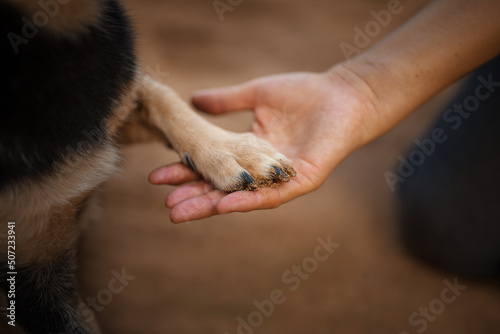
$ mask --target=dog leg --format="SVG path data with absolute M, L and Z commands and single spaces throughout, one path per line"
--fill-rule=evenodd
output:
M 75 253 L 78 234 L 77 215 L 77 205 L 71 203 L 62 207 L 51 209 L 48 217 L 37 217 L 36 222 L 44 226 L 43 230 L 37 232 L 34 238 L 26 237 L 32 233 L 23 233 L 28 228 L 35 229 L 18 221 L 16 228 L 17 243 L 16 266 L 15 270 L 17 274 L 12 276 L 15 280 L 15 298 L 16 314 L 16 324 L 22 327 L 25 333 L 33 334 L 62 333 L 89 334 L 99 333 L 94 327 L 83 318 L 84 311 L 81 302 L 77 296 L 75 272 L 76 262 Z M 10 283 L 6 280 L 10 277 L 8 267 L 2 267 L 0 271 L 0 285 L 5 294 L 10 290 Z
M 53 173 L 34 179 L 27 179 L 4 187 L 0 193 L 0 242 L 2 248 L 0 252 L 0 287 L 7 296 L 11 286 L 7 282 L 8 272 L 15 271 L 15 298 L 16 314 L 16 329 L 22 328 L 24 333 L 35 334 L 61 333 L 96 334 L 100 333 L 89 310 L 78 295 L 75 272 L 77 247 L 80 231 L 78 222 L 81 218 L 83 208 L 92 191 L 115 171 L 119 156 L 115 148 L 109 143 L 88 156 L 69 156 L 55 168 Z M 13 230 L 15 238 L 15 268 L 7 268 L 7 240 L 11 240 L 7 232 L 7 222 L 15 222 Z M 5 300 L 0 299 L 2 314 L 6 310 Z
M 142 114 L 142 118 L 152 127 L 159 130 L 164 136 L 168 144 L 178 152 L 183 162 L 192 169 L 200 174 L 216 188 L 226 192 L 230 192 L 247 189 L 254 189 L 261 186 L 268 186 L 281 181 L 289 181 L 291 177 L 295 176 L 295 172 L 286 157 L 278 152 L 269 144 L 250 133 L 234 133 L 220 128 L 208 122 L 191 109 L 173 90 L 149 77 L 142 77 L 138 92 L 138 99 L 140 107 L 137 112 Z

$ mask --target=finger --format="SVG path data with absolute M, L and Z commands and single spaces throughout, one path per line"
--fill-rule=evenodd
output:
M 186 166 L 181 163 L 176 163 L 161 167 L 151 172 L 148 179 L 150 183 L 159 185 L 160 184 L 164 184 L 177 185 L 182 184 L 193 181 L 199 179 L 199 176 Z
M 253 109 L 255 103 L 256 85 L 249 83 L 223 88 L 209 89 L 195 92 L 192 98 L 193 105 L 199 109 L 211 113 L 216 114 L 234 111 Z
M 218 213 L 216 207 L 217 203 L 226 195 L 221 192 L 216 190 L 212 190 L 202 195 L 192 198 L 180 203 L 173 208 L 170 214 L 170 218 L 173 223 L 179 223 L 183 222 L 196 220 L 209 217 L 214 215 Z
M 217 208 L 220 213 L 241 212 L 248 212 L 254 210 L 267 209 L 274 208 L 280 205 L 279 194 L 277 189 L 269 188 L 252 191 L 244 191 L 233 193 L 222 199 Z
M 206 218 L 218 214 L 223 214 L 233 212 L 247 212 L 249 211 L 274 208 L 304 193 L 298 189 L 302 186 L 297 182 L 292 181 L 277 188 L 265 188 L 254 191 L 246 191 L 236 192 L 228 195 L 204 185 L 200 182 L 194 185 L 183 186 L 184 192 L 179 187 L 178 192 L 175 196 L 178 196 L 170 214 L 172 222 L 177 223 Z
M 217 212 L 221 213 L 240 212 L 248 212 L 254 210 L 268 209 L 275 208 L 283 204 L 300 195 L 300 194 L 297 188 L 299 187 L 298 183 L 292 180 L 288 183 L 283 184 L 276 188 L 262 188 L 255 191 L 243 191 L 230 194 L 220 200 L 217 206 Z
M 203 181 L 201 181 L 194 184 L 185 185 L 181 187 L 176 189 L 167 195 L 166 199 L 165 204 L 168 208 L 172 208 L 176 205 L 182 202 L 187 200 L 204 194 L 209 192 L 214 189 L 210 185 Z

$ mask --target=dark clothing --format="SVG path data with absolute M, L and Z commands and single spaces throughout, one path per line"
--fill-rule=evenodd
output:
M 398 185 L 399 209 L 399 224 L 403 242 L 413 254 L 443 269 L 466 276 L 500 276 L 500 56 L 473 72 L 459 93 L 441 115 L 428 134 L 427 138 L 432 138 L 431 132 L 436 129 L 443 129 L 447 139 L 442 143 L 436 143 L 435 148 L 405 181 Z M 408 154 L 408 159 L 413 150 L 422 149 L 416 145 Z

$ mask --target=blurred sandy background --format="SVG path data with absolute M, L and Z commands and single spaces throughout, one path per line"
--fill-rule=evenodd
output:
M 398 242 L 393 214 L 393 196 L 382 174 L 395 166 L 397 156 L 416 138 L 422 135 L 453 88 L 427 104 L 387 135 L 355 153 L 334 172 L 320 190 L 274 210 L 222 216 L 182 225 L 170 224 L 168 210 L 163 206 L 165 195 L 174 188 L 148 185 L 147 175 L 155 167 L 178 160 L 176 156 L 159 145 L 139 145 L 126 149 L 124 156 L 127 162 L 119 175 L 105 185 L 103 195 L 103 220 L 94 224 L 82 242 L 80 279 L 83 297 L 96 298 L 102 289 L 107 289 L 114 269 L 135 276 L 121 292 L 114 295 L 97 315 L 105 333 L 142 334 L 237 333 L 238 317 L 246 319 L 256 309 L 252 302 L 268 299 L 272 290 L 281 289 L 287 299 L 257 328 L 252 328 L 254 333 L 417 333 L 421 326 L 412 326 L 408 320 L 410 315 L 440 297 L 446 279 L 453 281 L 454 276 L 428 267 L 407 255 Z M 245 0 L 220 21 L 211 0 L 126 0 L 125 4 L 137 28 L 138 53 L 142 64 L 150 74 L 173 87 L 187 100 L 193 90 L 216 86 L 235 84 L 258 76 L 291 71 L 321 71 L 345 58 L 338 45 L 342 42 L 353 43 L 355 25 L 362 28 L 371 20 L 370 11 L 386 8 L 387 1 L 293 0 Z M 469 287 L 427 326 L 424 333 L 500 333 L 500 289 L 496 282 L 479 282 L 459 278 L 459 283 Z M 312 255 L 319 237 L 328 238 L 341 246 L 293 291 L 282 279 L 282 274 Z M 403 13 L 392 16 L 392 23 L 381 31 L 377 39 L 390 32 L 424 5 L 424 1 L 403 1 Z M 237 131 L 246 131 L 252 116 L 249 112 L 212 119 L 221 126 Z

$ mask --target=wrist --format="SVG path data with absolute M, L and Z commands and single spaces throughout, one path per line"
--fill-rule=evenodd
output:
M 351 144 L 349 149 L 351 152 L 360 147 L 366 144 L 378 136 L 381 132 L 383 107 L 381 101 L 373 84 L 369 78 L 374 77 L 377 69 L 372 68 L 370 64 L 356 64 L 355 66 L 350 62 L 339 63 L 322 74 L 327 76 L 335 92 L 342 93 L 333 98 L 338 101 L 344 106 L 345 112 L 342 120 L 344 125 L 341 134 L 346 134 L 345 138 L 349 138 Z
M 378 55 L 361 55 L 353 60 L 338 64 L 326 72 L 332 76 L 339 76 L 358 93 L 358 98 L 365 102 L 367 112 L 363 112 L 364 121 L 367 125 L 367 138 L 364 144 L 387 132 L 434 94 L 432 85 L 422 82 L 423 78 L 396 59 L 387 59 Z

